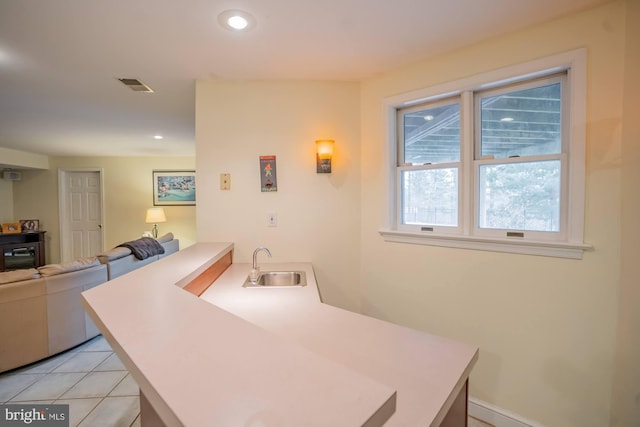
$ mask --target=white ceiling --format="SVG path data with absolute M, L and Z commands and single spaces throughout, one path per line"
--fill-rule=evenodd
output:
M 53 155 L 121 156 L 194 155 L 195 80 L 201 78 L 359 80 L 453 49 L 602 3 L 602 0 L 221 0 L 0 0 L 0 147 Z M 256 17 L 257 27 L 246 33 L 232 32 L 219 27 L 216 16 L 226 9 L 243 9 Z M 154 89 L 155 94 L 135 93 L 118 82 L 116 77 L 137 78 Z M 153 140 L 155 134 L 165 135 L 164 141 Z

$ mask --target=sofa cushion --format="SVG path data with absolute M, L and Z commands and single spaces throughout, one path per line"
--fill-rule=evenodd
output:
M 16 270 L 14 271 L 0 272 L 0 285 L 9 283 L 35 279 L 41 276 L 35 268 L 30 269 Z
M 102 253 L 97 256 L 101 263 L 106 264 L 111 261 L 117 260 L 118 259 L 123 258 L 132 254 L 131 250 L 129 248 L 121 247 L 117 247 Z
M 96 257 L 89 257 L 87 258 L 79 258 L 72 261 L 67 262 L 59 264 L 51 264 L 39 267 L 38 270 L 41 275 L 45 277 L 48 276 L 52 276 L 65 273 L 70 272 L 87 269 L 101 264 Z
M 153 262 L 158 260 L 158 256 L 153 256 L 148 258 L 144 260 L 139 260 L 132 255 L 107 263 L 108 271 L 108 277 L 110 281 L 122 275 L 130 272 Z
M 157 238 L 156 240 L 160 243 L 166 243 L 174 239 L 174 237 L 173 233 L 169 232 L 162 236 Z

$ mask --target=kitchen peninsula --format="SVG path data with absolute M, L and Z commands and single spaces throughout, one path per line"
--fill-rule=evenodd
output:
M 261 288 L 241 287 L 250 269 L 250 264 L 226 264 L 220 269 L 220 261 L 231 258 L 233 245 L 228 243 L 199 243 L 84 293 L 83 298 L 88 312 L 140 387 L 143 426 L 159 425 L 178 426 L 361 426 L 461 426 L 466 425 L 467 379 L 479 352 L 476 347 L 421 332 L 330 306 L 321 302 L 312 266 L 308 263 L 261 264 L 262 271 L 293 270 L 304 271 L 308 282 L 306 287 Z M 217 269 L 212 284 L 198 297 L 185 289 Z

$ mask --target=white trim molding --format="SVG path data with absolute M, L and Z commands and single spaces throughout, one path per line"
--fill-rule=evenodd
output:
M 583 243 L 569 243 L 549 241 L 538 241 L 509 239 L 491 238 L 477 236 L 433 234 L 426 235 L 417 233 L 387 229 L 382 229 L 378 231 L 387 242 L 429 245 L 433 246 L 450 247 L 461 249 L 470 249 L 509 253 L 544 256 L 574 259 L 582 259 L 584 251 L 594 249 L 591 245 Z
M 497 427 L 546 427 L 539 423 L 525 418 L 518 415 L 478 399 L 469 396 L 468 405 L 468 415 L 479 420 Z

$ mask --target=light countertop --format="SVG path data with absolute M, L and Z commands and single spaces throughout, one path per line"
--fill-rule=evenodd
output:
M 199 243 L 82 294 L 89 313 L 159 414 L 167 425 L 253 425 L 258 422 L 265 426 L 332 425 L 351 426 L 365 425 L 371 416 L 395 403 L 397 409 L 384 426 L 438 425 L 467 379 L 478 354 L 477 347 L 410 329 L 321 303 L 311 263 L 260 264 L 261 270 L 304 270 L 307 277 L 307 287 L 242 288 L 250 268 L 250 264 L 232 264 L 199 299 L 180 288 L 233 248 L 230 243 Z

